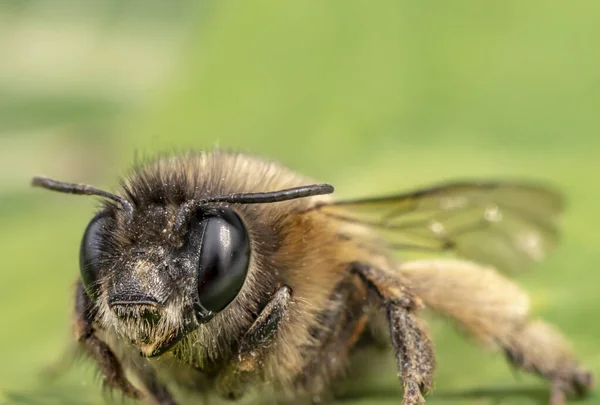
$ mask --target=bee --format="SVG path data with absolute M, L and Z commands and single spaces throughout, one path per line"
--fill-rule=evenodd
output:
M 503 353 L 511 365 L 550 381 L 550 405 L 563 405 L 568 395 L 584 395 L 593 387 L 593 374 L 580 365 L 562 334 L 548 323 L 530 318 L 528 295 L 500 272 L 518 271 L 543 258 L 557 244 L 557 220 L 564 206 L 561 194 L 535 183 L 467 181 L 443 184 L 393 196 L 341 201 L 332 200 L 333 186 L 315 183 L 279 164 L 248 155 L 215 150 L 163 156 L 138 164 L 115 194 L 87 185 L 61 182 L 36 176 L 32 185 L 59 192 L 98 196 L 103 203 L 84 231 L 79 254 L 80 274 L 74 298 L 74 335 L 79 347 L 97 366 L 108 388 L 122 391 L 125 396 L 162 405 L 176 405 L 175 390 L 201 395 L 212 393 L 234 400 L 253 390 L 271 389 L 278 401 L 325 396 L 337 382 L 343 380 L 356 353 L 380 339 L 393 350 L 403 391 L 403 405 L 425 404 L 424 396 L 432 389 L 436 359 L 432 340 L 419 314 L 425 308 L 452 319 L 464 333 L 485 346 Z M 399 261 L 397 251 L 421 252 L 425 256 Z

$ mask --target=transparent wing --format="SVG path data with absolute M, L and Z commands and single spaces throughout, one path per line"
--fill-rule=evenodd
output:
M 370 225 L 380 231 L 393 248 L 434 253 L 448 252 L 483 263 L 491 264 L 505 271 L 521 270 L 542 259 L 558 242 L 557 220 L 564 207 L 563 196 L 548 188 L 534 184 L 510 182 L 463 182 L 436 186 L 394 196 L 337 202 L 318 207 L 323 213 L 342 220 Z

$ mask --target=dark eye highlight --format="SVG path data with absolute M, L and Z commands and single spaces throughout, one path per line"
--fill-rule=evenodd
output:
M 213 212 L 203 218 L 204 231 L 202 237 L 198 267 L 198 297 L 202 306 L 211 312 L 218 312 L 224 309 L 237 295 L 241 289 L 246 278 L 250 255 L 250 245 L 247 231 L 240 217 L 232 210 L 224 207 Z
M 92 299 L 96 299 L 98 294 L 97 287 L 97 282 L 99 278 L 99 259 L 101 252 L 100 246 L 102 237 L 109 218 L 104 212 L 94 217 L 87 226 L 82 239 L 80 249 L 80 272 L 83 285 L 87 293 Z

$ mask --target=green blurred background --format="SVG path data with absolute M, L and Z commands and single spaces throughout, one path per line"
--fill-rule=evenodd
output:
M 518 278 L 532 293 L 535 312 L 565 329 L 587 367 L 600 370 L 598 313 L 600 194 L 600 5 L 597 1 L 549 2 L 544 0 L 491 2 L 394 1 L 210 2 L 137 0 L 100 0 L 81 2 L 65 0 L 2 1 L 0 8 L 0 257 L 0 404 L 103 404 L 91 366 L 80 365 L 51 385 L 38 379 L 39 369 L 59 357 L 68 339 L 72 284 L 78 273 L 77 254 L 81 234 L 95 207 L 93 199 L 53 194 L 27 188 L 31 175 L 42 174 L 114 189 L 119 175 L 126 173 L 136 152 L 146 156 L 157 151 L 220 146 L 248 151 L 280 160 L 294 169 L 335 185 L 339 196 L 394 192 L 440 180 L 469 177 L 524 177 L 547 181 L 564 190 L 569 202 L 561 248 L 533 272 Z M 468 344 L 444 320 L 432 320 L 439 356 L 436 390 L 428 404 L 546 404 L 546 385 L 534 378 L 513 375 L 500 356 L 484 353 Z M 347 404 L 398 404 L 398 386 L 392 356 L 388 356 L 354 387 Z M 598 395 L 581 403 L 600 403 Z

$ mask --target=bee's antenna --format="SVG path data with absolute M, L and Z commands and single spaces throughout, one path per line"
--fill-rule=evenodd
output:
M 235 193 L 221 196 L 207 197 L 199 201 L 198 204 L 217 202 L 222 202 L 244 204 L 271 203 L 285 201 L 313 196 L 333 193 L 334 189 L 330 184 L 314 184 L 292 188 L 271 192 L 245 193 Z
M 69 183 L 57 181 L 46 177 L 37 176 L 32 178 L 32 186 L 39 187 L 54 191 L 79 195 L 95 195 L 112 200 L 120 204 L 122 208 L 126 213 L 126 215 L 130 218 L 133 213 L 134 209 L 133 205 L 129 201 L 122 197 L 94 187 L 90 185 Z
M 226 195 L 206 197 L 200 200 L 190 202 L 182 205 L 176 218 L 173 227 L 174 230 L 177 234 L 189 216 L 193 208 L 201 206 L 208 203 L 256 204 L 280 202 L 313 196 L 333 193 L 334 187 L 329 184 L 314 184 L 286 189 L 270 192 L 244 193 L 234 193 Z

